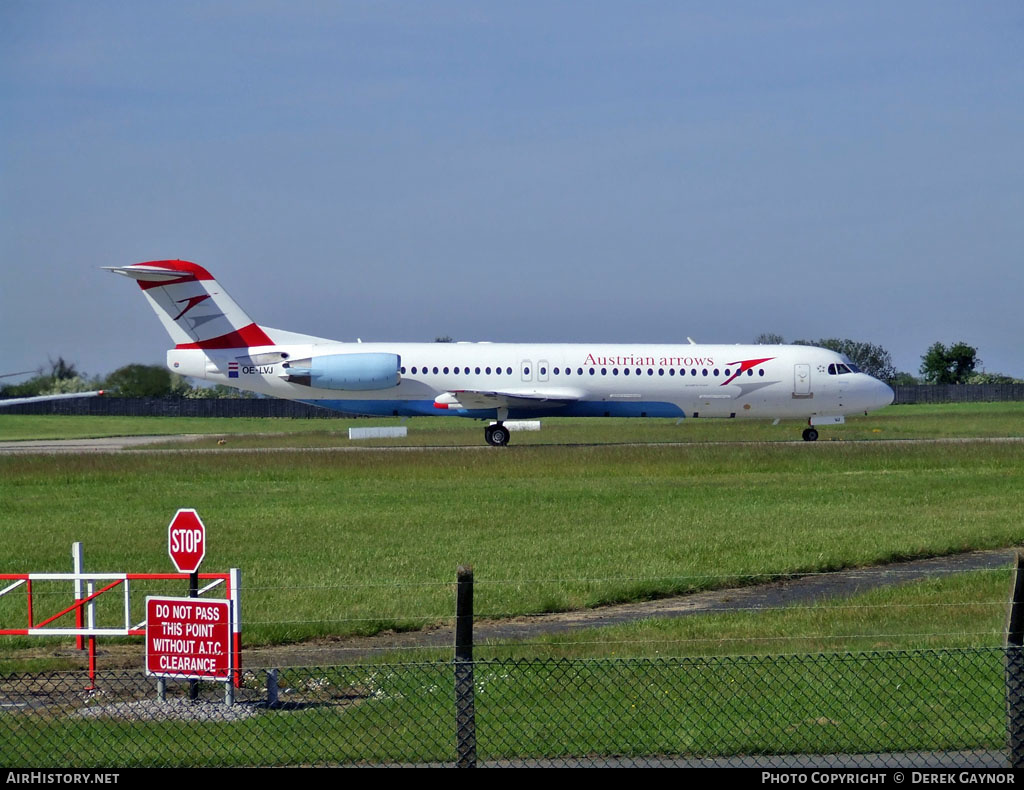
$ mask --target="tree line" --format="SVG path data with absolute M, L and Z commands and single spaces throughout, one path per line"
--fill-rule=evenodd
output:
M 76 366 L 60 357 L 55 361 L 50 361 L 47 366 L 36 371 L 36 375 L 23 382 L 0 386 L 0 397 L 5 398 L 38 396 L 103 390 L 105 395 L 124 397 L 215 398 L 259 397 L 254 393 L 241 391 L 224 385 L 207 386 L 194 386 L 184 377 L 174 373 L 160 365 L 128 364 L 105 376 L 92 376 L 79 372 Z

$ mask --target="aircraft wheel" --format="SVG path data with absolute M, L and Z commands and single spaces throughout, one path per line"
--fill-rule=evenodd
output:
M 488 443 L 493 446 L 507 446 L 509 439 L 509 430 L 499 423 L 485 428 L 485 438 Z
M 812 428 L 808 428 L 803 431 L 802 437 L 806 441 L 816 441 L 819 435 L 816 429 Z

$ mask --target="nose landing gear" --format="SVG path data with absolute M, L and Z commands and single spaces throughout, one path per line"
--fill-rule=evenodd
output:
M 806 441 L 812 442 L 817 440 L 819 435 L 817 430 L 813 427 L 809 427 L 804 429 L 802 435 L 803 440 Z

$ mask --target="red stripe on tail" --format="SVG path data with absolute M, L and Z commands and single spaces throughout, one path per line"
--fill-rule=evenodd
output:
M 269 345 L 274 345 L 274 341 L 256 323 L 252 323 L 239 330 L 204 341 L 177 345 L 176 349 L 227 349 Z

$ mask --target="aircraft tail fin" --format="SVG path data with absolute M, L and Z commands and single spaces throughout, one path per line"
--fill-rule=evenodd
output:
M 223 349 L 273 345 L 274 341 L 263 327 L 256 324 L 219 285 L 206 269 L 196 264 L 178 260 L 165 260 L 142 263 L 124 267 L 102 267 L 108 270 L 136 280 L 178 349 Z

